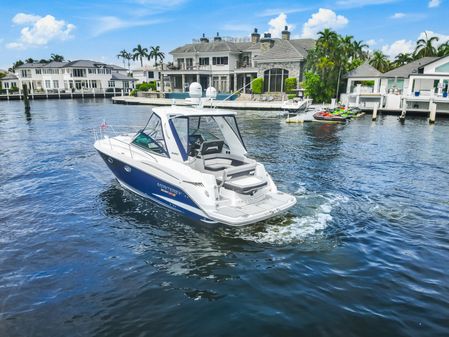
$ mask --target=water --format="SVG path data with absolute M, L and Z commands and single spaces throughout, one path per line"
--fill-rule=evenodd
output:
M 0 336 L 367 336 L 449 336 L 449 120 L 437 120 L 436 126 L 429 126 L 424 118 L 408 118 L 403 126 L 393 116 L 381 116 L 377 123 L 371 123 L 369 116 L 346 125 L 287 125 L 280 119 L 252 113 L 240 114 L 239 119 L 243 136 L 254 158 L 264 163 L 281 189 L 296 195 L 298 203 L 286 216 L 241 229 L 193 223 L 121 189 L 93 148 L 93 138 L 90 129 L 99 125 L 105 117 L 109 124 L 142 125 L 148 117 L 149 107 L 112 105 L 108 99 L 33 101 L 31 115 L 25 115 L 21 102 L 0 102 Z

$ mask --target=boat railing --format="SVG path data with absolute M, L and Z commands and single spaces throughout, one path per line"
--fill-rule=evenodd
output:
M 113 146 L 112 142 L 120 143 L 123 147 L 128 149 L 130 157 L 134 159 L 135 154 L 148 156 L 156 162 L 158 162 L 157 158 L 150 153 L 149 152 L 140 150 L 136 153 L 136 149 L 133 150 L 134 145 L 132 144 L 116 138 L 118 136 L 125 132 L 119 132 L 119 130 L 132 129 L 134 130 L 141 127 L 129 126 L 117 126 L 107 125 L 104 123 L 98 128 L 94 128 L 93 131 L 95 141 L 101 140 L 103 139 L 107 139 L 111 150 L 113 150 Z M 134 135 L 135 131 L 133 132 L 128 132 L 129 135 Z M 107 130 L 111 131 L 112 135 L 108 134 Z

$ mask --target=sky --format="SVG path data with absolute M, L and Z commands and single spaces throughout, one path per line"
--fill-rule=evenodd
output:
M 0 0 L 0 69 L 8 69 L 15 60 L 30 58 L 36 59 L 49 58 L 51 53 L 62 54 L 67 60 L 88 59 L 121 65 L 116 56 L 122 48 L 131 51 L 138 43 L 145 47 L 160 46 L 169 62 L 169 52 L 176 47 L 190 42 L 204 33 L 208 36 L 214 36 L 218 31 L 221 36 L 246 37 L 257 27 L 260 33 L 271 32 L 273 36 L 278 37 L 284 26 L 289 25 L 293 38 L 314 38 L 319 31 L 325 28 L 331 28 L 344 35 L 352 35 L 357 40 L 363 40 L 373 50 L 380 50 L 392 58 L 398 53 L 412 51 L 418 38 L 426 32 L 440 37 L 440 42 L 445 42 L 449 37 L 449 26 L 447 22 L 449 11 L 449 0 L 326 0 L 282 1 L 246 0 L 242 1 L 160 0 L 116 0 L 102 1 L 98 0 L 82 1 L 67 0 L 63 1 L 12 1 Z

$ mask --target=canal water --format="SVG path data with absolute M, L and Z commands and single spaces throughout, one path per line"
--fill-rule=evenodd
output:
M 449 120 L 439 120 L 431 127 L 423 117 L 408 118 L 402 126 L 395 116 L 382 116 L 373 124 L 368 115 L 345 126 L 319 124 L 287 125 L 281 118 L 248 112 L 239 114 L 241 131 L 252 157 L 265 164 L 280 188 L 297 196 L 298 204 L 285 216 L 241 229 L 193 223 L 121 189 L 94 149 L 92 130 L 105 119 L 109 124 L 142 126 L 149 116 L 150 107 L 113 105 L 109 99 L 32 101 L 31 114 L 24 114 L 22 102 L 0 102 L 0 336 L 401 336 L 449 336 Z

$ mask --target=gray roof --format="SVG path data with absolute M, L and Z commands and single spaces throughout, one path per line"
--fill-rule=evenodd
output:
M 441 57 L 424 57 L 397 68 L 387 72 L 383 74 L 383 77 L 395 77 L 406 78 L 413 74 L 417 74 L 418 73 L 418 69 L 423 67 L 426 65 L 431 63 L 440 58 Z
M 197 43 L 187 44 L 174 49 L 170 52 L 171 54 L 178 53 L 184 53 L 205 52 L 229 51 L 240 52 L 243 44 L 251 44 L 250 42 L 246 43 L 236 43 L 225 41 L 213 41 L 206 43 Z
M 107 67 L 108 65 L 104 63 L 95 61 L 87 60 L 74 60 L 76 61 L 69 62 L 64 66 L 67 67 L 79 67 L 88 68 L 103 67 Z
M 128 81 L 135 81 L 137 80 L 133 78 L 119 73 L 112 73 L 112 75 L 111 80 L 115 80 Z
M 17 80 L 18 78 L 15 74 L 11 73 L 6 73 L 6 75 L 4 77 L 0 78 L 0 81 L 5 80 Z
M 313 48 L 315 43 L 313 39 L 303 39 L 283 40 L 275 37 L 273 47 L 257 57 L 257 61 L 267 61 L 275 59 L 303 59 L 307 57 L 307 52 L 309 49 Z M 170 52 L 171 54 L 184 53 L 209 52 L 217 52 L 221 51 L 234 52 L 238 52 L 256 50 L 260 50 L 262 43 L 219 41 L 212 41 L 207 43 L 197 43 L 187 44 L 174 49 Z
M 74 68 L 78 67 L 83 68 L 105 68 L 103 67 L 111 68 L 114 70 L 126 70 L 125 68 L 115 65 L 109 65 L 102 62 L 93 61 L 89 60 L 76 60 L 74 61 L 60 62 L 52 61 L 48 63 L 26 63 L 22 65 L 17 67 L 17 69 L 22 68 L 62 68 L 69 67 Z
M 301 60 L 307 58 L 307 49 L 313 48 L 314 40 L 309 39 L 286 40 L 275 38 L 273 47 L 264 52 L 260 55 L 255 58 L 256 62 L 261 62 L 274 60 L 281 59 L 287 59 L 292 60 L 297 59 Z
M 31 68 L 41 68 L 47 65 L 46 63 L 23 63 L 25 64 L 16 67 L 16 69 Z
M 367 61 L 361 65 L 344 76 L 346 78 L 363 78 L 380 77 L 384 75 L 379 71 L 373 67 Z

